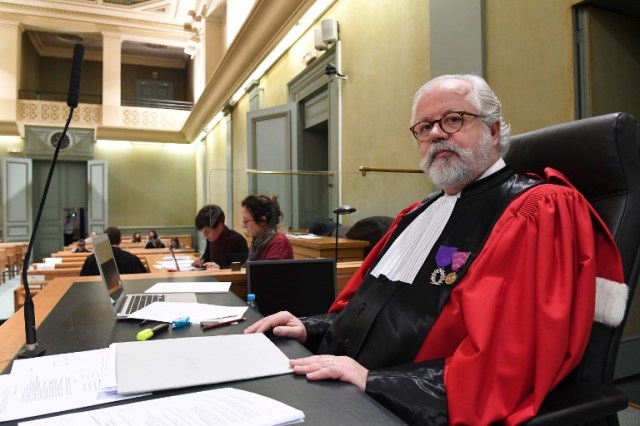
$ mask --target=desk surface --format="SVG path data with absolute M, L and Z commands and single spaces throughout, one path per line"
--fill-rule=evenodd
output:
M 101 283 L 94 277 L 64 278 L 55 280 L 38 295 L 36 306 L 36 315 L 38 326 L 38 341 L 51 354 L 108 347 L 111 342 L 133 341 L 139 329 L 139 321 L 116 321 L 113 317 Z M 186 389 L 158 392 L 146 399 L 212 388 L 233 387 L 269 396 L 304 411 L 307 424 L 403 424 L 396 417 L 352 385 L 334 381 L 308 382 L 305 377 L 289 375 L 270 377 L 209 386 L 202 386 Z M 7 367 L 24 342 L 23 312 L 21 310 L 0 327 L 0 339 L 3 343 L 0 353 L 0 370 Z M 123 280 L 129 292 L 141 292 L 160 279 L 164 281 L 211 280 L 210 276 L 196 273 L 190 276 L 185 272 L 179 276 L 165 273 L 138 275 L 124 275 Z M 206 331 L 196 326 L 171 331 L 162 334 L 159 338 L 170 338 L 239 333 L 247 326 L 243 323 Z M 232 293 L 222 294 L 198 294 L 198 300 L 202 302 L 237 306 L 244 305 L 243 301 Z M 302 346 L 290 340 L 275 340 L 276 345 L 290 358 L 306 356 L 310 353 Z M 257 312 L 249 310 L 246 315 L 249 323 L 261 317 Z M 143 400 L 139 398 L 118 403 L 128 403 Z

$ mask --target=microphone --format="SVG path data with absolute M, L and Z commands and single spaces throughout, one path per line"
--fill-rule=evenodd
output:
M 79 93 L 80 79 L 81 75 L 84 51 L 84 46 L 80 44 L 75 44 L 74 49 L 73 60 L 68 93 L 67 104 L 70 108 L 76 108 L 78 105 Z
M 345 204 L 339 206 L 332 212 L 336 214 L 335 240 L 335 250 L 336 270 L 338 265 L 338 242 L 339 220 L 340 215 L 350 214 L 356 212 L 355 208 Z
M 357 210 L 356 209 L 348 205 L 341 205 L 332 212 L 339 215 L 346 214 L 350 214 L 355 212 Z
M 77 43 L 74 48 L 73 62 L 67 104 L 70 108 L 69 115 L 61 136 L 58 140 L 53 156 L 51 165 L 35 220 L 33 229 L 23 263 L 21 278 L 25 294 L 25 299 L 23 308 L 24 312 L 24 317 L 26 341 L 25 348 L 18 353 L 17 358 L 32 358 L 44 355 L 47 350 L 43 347 L 38 345 L 36 335 L 36 326 L 34 305 L 28 282 L 28 276 L 27 272 L 33 245 L 52 178 L 60 148 L 65 137 L 75 109 L 78 105 L 79 89 L 84 47 Z

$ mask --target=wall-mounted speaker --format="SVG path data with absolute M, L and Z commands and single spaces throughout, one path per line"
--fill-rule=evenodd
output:
M 339 40 L 339 36 L 338 21 L 333 19 L 326 19 L 321 22 L 321 26 L 322 40 L 327 43 L 334 43 Z
M 319 51 L 323 51 L 328 49 L 328 45 L 327 44 L 322 38 L 322 29 L 318 27 L 319 28 L 315 28 L 314 33 L 314 43 L 315 49 Z

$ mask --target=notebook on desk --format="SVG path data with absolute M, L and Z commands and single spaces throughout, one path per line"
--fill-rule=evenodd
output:
M 191 302 L 195 303 L 197 301 L 195 293 L 152 294 L 127 294 L 123 286 L 121 278 L 114 257 L 113 251 L 107 234 L 97 235 L 93 240 L 94 254 L 96 259 L 102 280 L 105 286 L 116 319 L 126 319 L 132 313 L 156 301 L 185 302 Z

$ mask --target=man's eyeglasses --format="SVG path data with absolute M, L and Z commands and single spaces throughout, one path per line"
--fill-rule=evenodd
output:
M 247 223 L 255 221 L 252 219 L 247 219 L 243 218 L 242 221 L 243 226 L 246 226 Z
M 410 129 L 415 139 L 421 142 L 426 142 L 430 134 L 436 123 L 437 123 L 444 132 L 448 134 L 454 134 L 462 129 L 464 122 L 464 116 L 466 115 L 474 117 L 481 117 L 480 115 L 464 111 L 450 111 L 438 120 L 429 121 L 425 120 L 419 122 L 410 127 Z

